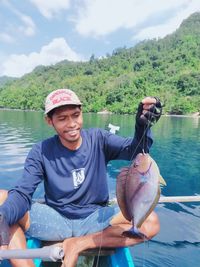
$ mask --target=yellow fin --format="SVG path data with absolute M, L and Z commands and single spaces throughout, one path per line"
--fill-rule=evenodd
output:
M 166 186 L 167 185 L 164 179 L 160 174 L 159 177 L 159 181 L 161 185 Z

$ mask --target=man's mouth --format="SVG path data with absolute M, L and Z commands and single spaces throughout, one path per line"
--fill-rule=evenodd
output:
M 66 131 L 64 132 L 71 136 L 73 136 L 78 135 L 76 134 L 80 131 L 76 129 L 77 130 L 72 130 Z

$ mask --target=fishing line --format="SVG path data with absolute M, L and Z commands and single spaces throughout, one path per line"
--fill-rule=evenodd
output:
M 131 163 L 130 162 L 129 169 L 132 163 L 133 158 L 134 160 L 134 155 L 138 148 L 141 144 L 143 142 L 142 148 L 144 154 L 145 146 L 145 141 L 148 140 L 148 137 L 145 138 L 146 134 L 150 127 L 150 120 L 150 116 L 151 116 L 149 112 L 149 117 L 147 119 L 148 124 L 144 126 L 144 130 L 142 135 L 135 149 L 134 150 L 130 159 Z M 103 233 L 103 229 L 102 232 L 100 236 L 100 244 L 97 257 L 96 263 L 96 267 L 98 267 L 100 255 L 102 250 Z M 145 267 L 146 255 L 144 250 L 143 261 L 143 267 Z M 104 208 L 102 219 L 103 222 L 104 220 L 105 214 L 105 210 Z M 145 244 L 146 239 L 144 237 L 143 242 Z M 128 171 L 127 174 L 128 176 Z
M 146 251 L 146 244 L 148 244 L 148 241 L 145 237 L 143 240 L 144 247 L 143 252 L 142 263 L 142 267 L 145 267 L 146 263 L 146 254 L 147 256 Z M 150 120 L 150 116 L 151 116 L 149 112 L 147 120 L 148 122 L 145 130 L 145 126 L 144 125 L 144 129 L 145 135 L 147 131 L 150 127 L 150 123 L 151 125 Z M 144 135 L 143 146 L 143 152 L 144 154 L 145 142 L 146 141 L 147 143 L 148 138 L 146 135 L 146 139 Z
M 144 126 L 144 130 L 145 134 L 146 135 L 147 131 L 150 129 L 151 123 L 151 119 L 150 121 L 152 114 L 151 116 L 150 111 L 146 111 L 149 112 L 147 119 L 147 124 L 148 125 Z M 144 135 L 143 142 L 143 150 L 144 152 L 145 144 L 145 140 L 147 144 L 148 137 L 146 136 L 145 137 Z M 153 111 L 154 113 L 155 109 L 155 107 Z M 149 110 L 151 107 L 150 105 L 150 107 Z M 146 130 L 145 128 L 146 126 Z
M 142 267 L 145 267 L 146 263 L 146 255 L 145 251 L 146 253 L 146 248 L 148 244 L 149 244 L 147 239 L 144 238 L 143 242 L 144 246 L 144 249 L 141 251 L 143 251 L 142 262 Z
M 143 134 L 140 139 L 136 147 L 133 152 L 131 157 L 130 160 L 131 162 L 134 158 L 134 155 L 138 148 L 141 144 L 143 141 L 143 144 L 142 149 L 143 147 L 142 151 L 145 152 L 144 150 L 145 146 L 145 137 L 148 130 L 149 130 L 150 123 L 149 120 L 147 126 L 144 126 L 144 129 Z M 130 163 L 130 165 L 129 168 L 131 165 Z
M 147 125 L 144 125 L 143 135 L 141 137 L 131 157 L 131 162 L 129 167 L 129 169 L 132 163 L 133 158 L 134 160 L 134 155 L 138 148 L 141 144 L 142 142 L 142 149 L 143 153 L 147 152 L 145 150 L 145 141 L 147 144 L 148 140 L 148 137 L 146 135 L 147 131 L 150 129 L 151 121 L 150 122 L 151 115 L 149 111 L 147 109 L 147 112 L 149 112 L 147 119 Z M 146 263 L 146 244 L 148 244 L 148 240 L 145 238 L 143 238 L 144 250 L 143 249 L 142 263 L 142 267 L 145 267 Z M 128 173 L 127 171 L 127 177 L 128 175 L 129 171 Z M 141 115 L 143 115 L 142 113 Z
M 100 236 L 100 244 L 97 256 L 96 265 L 96 267 L 98 267 L 100 255 L 102 250 L 102 245 L 103 237 L 103 233 L 104 229 L 100 231 L 102 231 L 102 232 Z M 102 222 L 104 221 L 105 212 L 105 208 L 103 211 Z
M 97 267 L 98 267 L 100 255 L 102 250 L 102 246 L 103 236 L 103 230 L 105 229 L 101 230 L 100 240 L 100 244 L 96 260 L 95 265 Z M 103 211 L 102 222 L 104 222 L 105 214 L 105 208 Z M 100 225 L 100 222 L 99 223 Z

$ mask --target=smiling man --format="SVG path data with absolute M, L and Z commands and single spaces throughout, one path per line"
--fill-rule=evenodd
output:
M 59 137 L 62 144 L 68 148 L 72 150 L 76 149 L 80 146 L 82 141 L 81 132 L 83 122 L 82 113 L 81 103 L 77 96 L 71 91 L 66 89 L 58 89 L 57 91 L 50 94 L 46 100 L 46 108 L 45 112 L 47 115 L 46 120 L 49 125 L 53 126 Z
M 81 251 L 97 247 L 114 247 L 134 245 L 143 241 L 140 237 L 130 238 L 122 236 L 123 232 L 129 229 L 132 225 L 122 215 L 118 206 L 108 206 L 109 196 L 107 180 L 107 165 L 109 161 L 118 159 L 131 160 L 139 153 L 143 151 L 148 152 L 152 144 L 152 139 L 150 133 L 150 127 L 160 118 L 162 109 L 160 101 L 153 97 L 147 97 L 140 103 L 136 117 L 135 136 L 128 138 L 120 137 L 105 130 L 96 128 L 88 129 L 83 129 L 82 103 L 74 92 L 68 89 L 58 89 L 48 95 L 45 104 L 46 122 L 55 129 L 56 135 L 34 145 L 26 159 L 22 178 L 14 188 L 8 192 L 0 191 L 0 200 L 2 204 L 0 208 L 0 239 L 1 245 L 11 248 L 25 248 L 25 242 L 24 233 L 29 236 L 48 241 L 61 241 L 65 252 L 65 256 L 63 266 L 74 267 Z M 155 213 L 151 213 L 141 227 L 140 231 L 150 238 L 159 232 L 159 221 Z M 45 204 L 32 203 L 32 196 L 41 181 L 44 181 L 45 197 Z M 13 266 L 31 267 L 35 265 L 31 260 L 12 260 Z

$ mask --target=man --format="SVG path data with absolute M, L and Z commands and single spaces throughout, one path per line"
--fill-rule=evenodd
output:
M 106 166 L 109 161 L 119 159 L 132 160 L 140 151 L 148 152 L 152 142 L 150 134 L 150 127 L 161 117 L 161 103 L 157 98 L 147 97 L 140 103 L 136 117 L 136 129 L 134 138 L 124 138 L 110 133 L 101 129 L 82 129 L 83 120 L 82 115 L 82 104 L 76 94 L 68 89 L 58 89 L 48 95 L 45 104 L 46 122 L 56 130 L 56 135 L 34 145 L 27 157 L 25 164 L 23 176 L 16 187 L 7 193 L 1 190 L 0 223 L 0 231 L 1 245 L 11 248 L 22 248 L 26 246 L 23 231 L 28 235 L 42 240 L 63 241 L 63 246 L 65 253 L 64 261 L 62 266 L 75 267 L 79 254 L 82 250 L 98 247 L 117 247 L 133 245 L 143 241 L 139 238 L 132 239 L 122 236 L 122 232 L 130 228 L 130 223 L 121 214 L 118 207 L 108 205 L 108 188 L 106 178 Z M 150 238 L 159 232 L 159 222 L 156 214 L 152 213 L 142 225 L 140 231 Z M 32 203 L 31 199 L 37 185 L 44 180 L 45 196 L 45 204 Z M 13 260 L 12 265 L 17 267 L 21 266 L 28 267 L 35 266 L 31 260 Z M 10 237 L 8 234 L 10 229 Z

